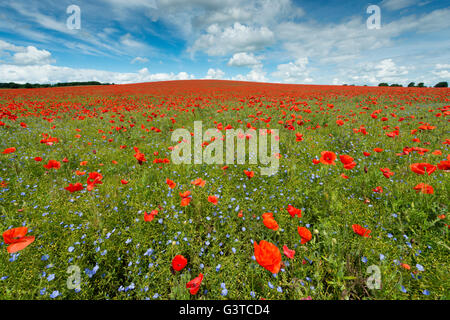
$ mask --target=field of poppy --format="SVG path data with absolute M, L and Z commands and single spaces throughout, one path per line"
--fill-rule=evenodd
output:
M 3 238 L 0 247 L 0 299 L 391 299 L 450 299 L 449 228 L 450 113 L 449 88 L 414 88 L 289 85 L 226 81 L 189 80 L 126 85 L 32 89 L 0 90 L 0 225 Z M 202 121 L 205 127 L 216 128 L 223 134 L 231 128 L 279 130 L 279 169 L 275 175 L 260 175 L 260 164 L 174 164 L 171 160 L 172 148 L 171 133 L 180 127 L 193 131 L 194 121 Z

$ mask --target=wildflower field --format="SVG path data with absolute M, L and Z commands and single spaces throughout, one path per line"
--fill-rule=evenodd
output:
M 450 299 L 449 229 L 450 107 L 448 88 L 414 88 L 290 85 L 226 81 L 191 80 L 124 85 L 35 89 L 0 90 L 0 225 L 3 236 L 0 246 L 0 299 L 275 299 Z M 261 175 L 261 164 L 174 164 L 170 156 L 179 141 L 171 141 L 173 130 L 184 128 L 193 133 L 194 121 L 202 121 L 204 128 L 216 128 L 223 136 L 229 129 L 264 129 L 268 136 L 277 131 L 279 169 L 274 175 Z M 214 140 L 203 137 L 201 148 L 206 149 Z M 248 134 L 237 139 L 251 140 Z

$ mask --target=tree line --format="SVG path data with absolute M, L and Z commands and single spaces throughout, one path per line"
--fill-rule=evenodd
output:
M 101 85 L 114 85 L 114 83 L 101 83 L 97 81 L 89 81 L 85 82 L 67 82 L 52 84 L 33 84 L 29 83 L 21 84 L 12 82 L 6 83 L 0 83 L 0 88 L 16 89 L 17 88 L 42 88 L 57 87 L 78 86 Z M 377 85 L 380 87 L 403 87 L 403 85 L 394 83 L 390 85 L 384 82 Z M 414 82 L 410 82 L 407 87 L 426 87 L 423 82 L 419 82 L 416 86 Z M 448 82 L 439 82 L 434 86 L 435 88 L 442 87 L 448 87 Z M 344 86 L 348 86 L 345 83 Z M 353 86 L 355 85 L 350 85 Z
M 381 83 L 377 86 L 382 87 L 389 87 L 387 86 L 394 87 L 403 87 L 403 85 L 399 84 L 393 84 L 389 85 L 388 83 Z M 418 83 L 417 86 L 415 84 L 415 82 L 410 82 L 407 87 L 421 87 L 425 87 L 423 82 Z M 444 87 L 448 87 L 448 82 L 439 82 L 434 86 L 435 88 Z
M 85 82 L 66 82 L 51 84 L 33 84 L 29 83 L 21 84 L 12 82 L 6 83 L 0 83 L 0 88 L 18 89 L 19 88 L 42 88 L 57 87 L 78 86 L 100 85 L 112 85 L 115 83 L 101 83 L 97 81 L 89 81 Z

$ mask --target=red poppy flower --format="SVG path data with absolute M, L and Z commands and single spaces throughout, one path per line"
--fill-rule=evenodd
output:
M 275 274 L 279 272 L 281 267 L 281 254 L 278 248 L 273 244 L 264 240 L 260 240 L 259 246 L 255 240 L 254 243 L 254 255 L 258 264 L 272 273 Z
M 437 167 L 428 163 L 415 163 L 410 165 L 411 170 L 416 173 L 422 175 L 426 173 L 429 175 L 434 172 L 437 168 Z
M 286 256 L 287 257 L 290 259 L 294 259 L 295 251 L 296 250 L 293 250 L 289 249 L 285 244 L 283 247 L 283 252 Z
M 206 181 L 200 178 L 198 178 L 196 179 L 190 183 L 196 186 L 204 187 L 204 186 L 206 182 Z
M 125 185 L 129 183 L 127 180 L 123 179 L 121 179 L 121 184 Z
M 345 164 L 349 164 L 353 162 L 354 160 L 351 156 L 347 155 L 340 155 L 339 157 L 341 162 L 345 165 Z
M 1 153 L 4 154 L 8 154 L 12 153 L 16 151 L 16 148 L 15 147 L 11 147 L 9 148 L 3 149 L 5 150 Z
M 244 172 L 247 176 L 250 180 L 254 175 L 254 172 L 252 171 L 250 171 L 244 170 Z
M 418 129 L 423 130 L 432 130 L 436 128 L 435 126 L 426 125 L 422 125 L 418 127 Z
M 173 258 L 172 263 L 172 268 L 177 271 L 181 271 L 187 264 L 187 260 L 184 256 L 180 255 L 177 255 Z
M 184 198 L 189 197 L 191 193 L 190 193 L 189 189 L 188 191 L 186 191 L 182 193 L 181 192 L 179 193 L 180 197 Z
M 380 168 L 380 171 L 382 171 L 384 176 L 387 178 L 389 178 L 394 175 L 394 172 L 390 171 L 390 169 L 388 168 Z
M 142 163 L 148 161 L 145 159 L 145 155 L 139 151 L 140 150 L 136 147 L 134 147 L 134 151 L 136 152 L 134 156 L 138 161 L 139 164 L 142 165 Z
M 352 163 L 344 164 L 344 169 L 349 170 L 353 169 L 356 165 L 356 162 L 350 162 Z
M 154 209 L 156 210 L 152 210 L 150 213 L 144 212 L 144 221 L 149 222 L 151 222 L 155 217 L 158 213 L 158 210 Z
M 441 162 L 437 164 L 437 168 L 440 170 L 450 170 L 450 160 L 441 160 L 443 161 L 439 161 Z
M 377 186 L 377 187 L 373 189 L 374 192 L 379 193 L 383 193 L 383 190 L 381 186 Z
M 37 162 L 39 162 L 43 160 L 41 157 L 36 157 L 33 159 Z
M 103 177 L 102 174 L 101 174 L 97 172 L 90 172 L 88 177 L 87 180 L 87 189 L 88 191 L 92 191 L 94 188 L 96 184 L 102 184 L 102 181 L 101 181 Z
M 433 194 L 434 192 L 433 186 L 429 185 L 422 183 L 421 183 L 417 185 L 413 188 L 418 193 L 420 192 L 424 194 Z
M 210 196 L 208 196 L 208 201 L 215 205 L 217 205 L 218 201 L 218 198 L 216 196 L 212 195 Z
M 369 235 L 371 232 L 371 230 L 365 228 L 357 224 L 353 224 L 352 226 L 353 232 L 363 237 L 371 238 L 371 236 Z
M 185 197 L 187 198 L 183 198 L 181 201 L 180 206 L 185 206 L 189 205 L 189 204 L 191 200 L 191 198 L 189 197 Z
M 201 273 L 200 272 L 199 276 L 190 281 L 186 284 L 186 288 L 188 288 L 190 292 L 190 294 L 194 295 L 197 294 L 203 279 L 203 274 Z
M 39 142 L 47 145 L 51 145 L 50 146 L 59 141 L 58 138 L 49 136 L 48 138 L 44 138 Z
M 305 227 L 298 227 L 298 232 L 301 238 L 301 244 L 307 243 L 308 242 L 312 239 L 312 235 L 310 231 Z
M 191 191 L 186 191 L 182 193 L 179 193 L 179 194 L 182 199 L 180 205 L 181 206 L 185 206 L 189 205 L 190 201 L 191 201 L 191 197 L 189 197 L 191 193 L 189 192 Z
M 384 149 L 379 148 L 375 148 L 372 150 L 378 153 L 384 151 Z
M 442 155 L 442 151 L 438 150 L 436 150 L 431 153 L 434 155 Z
M 344 169 L 349 170 L 350 170 L 356 166 L 356 164 L 351 156 L 345 155 L 340 155 L 340 160 L 344 165 Z
M 336 154 L 332 152 L 328 151 L 324 151 L 320 153 L 322 154 L 321 155 L 320 162 L 327 165 L 335 165 Z
M 273 218 L 273 213 L 271 212 L 267 212 L 262 214 L 262 218 L 265 219 Z
M 404 263 L 402 263 L 401 266 L 402 267 L 407 270 L 410 270 L 411 268 L 408 264 Z
M 166 179 L 166 183 L 168 184 L 169 188 L 174 189 L 176 187 L 176 183 L 173 181 L 169 179 Z
M 273 217 L 273 213 L 264 213 L 262 216 L 263 220 L 263 224 L 268 228 L 276 231 L 279 227 L 277 222 L 276 221 Z
M 67 190 L 72 193 L 78 191 L 80 191 L 84 189 L 83 185 L 80 183 L 78 182 L 74 184 L 70 183 L 69 186 L 68 186 L 63 189 Z
M 293 217 L 296 215 L 300 218 L 302 217 L 302 213 L 301 209 L 298 209 L 292 206 L 293 205 L 288 205 L 287 210 L 289 214 L 290 214 L 292 218 Z
M 43 166 L 45 167 L 43 168 L 49 169 L 53 168 L 54 169 L 59 169 L 61 166 L 60 162 L 55 160 L 49 160 L 47 164 Z
M 27 227 L 20 227 L 14 228 L 8 230 L 3 233 L 3 237 L 5 244 L 11 244 L 7 248 L 8 253 L 14 253 L 24 249 L 29 245 L 35 240 L 35 236 L 25 236 L 28 231 Z

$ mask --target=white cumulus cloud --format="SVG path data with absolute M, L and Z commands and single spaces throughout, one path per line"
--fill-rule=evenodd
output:
M 286 64 L 281 64 L 277 66 L 277 71 L 273 72 L 271 75 L 282 80 L 282 82 L 289 83 L 309 83 L 313 81 L 310 77 L 307 69 L 308 59 L 307 57 L 303 57 L 298 59 L 294 62 L 290 62 Z
M 48 83 L 67 82 L 98 81 L 104 83 L 114 83 L 119 84 L 157 81 L 176 80 L 183 80 L 192 79 L 195 77 L 185 72 L 173 73 L 150 73 L 148 69 L 144 68 L 136 72 L 131 72 L 125 73 L 91 69 L 78 69 L 67 67 L 56 66 L 48 64 L 46 65 L 30 65 L 24 66 L 4 64 L 0 66 L 0 77 L 4 82 L 29 83 Z
M 15 64 L 20 65 L 44 65 L 53 62 L 50 51 L 44 50 L 39 50 L 33 46 L 27 46 L 24 52 L 18 52 L 13 55 L 13 60 Z
M 0 40 L 0 56 L 5 54 L 5 52 L 13 52 L 12 58 L 7 54 L 8 61 L 0 65 L 0 78 L 4 82 L 29 83 L 46 83 L 69 82 L 96 81 L 107 83 L 116 83 L 118 84 L 157 81 L 194 79 L 195 77 L 185 72 L 173 73 L 150 73 L 147 68 L 143 68 L 136 72 L 120 72 L 92 69 L 81 69 L 52 65 L 53 61 L 50 51 L 44 50 L 40 50 L 32 46 L 24 47 L 15 45 L 5 41 Z M 139 62 L 146 62 L 147 58 L 137 57 L 132 61 Z
M 218 69 L 216 69 L 210 68 L 209 70 L 208 68 L 207 75 L 206 74 L 205 79 L 223 79 L 223 77 L 225 74 L 222 70 Z
M 266 76 L 266 72 L 262 70 L 262 66 L 258 65 L 260 66 L 255 66 L 248 74 L 244 75 L 239 74 L 231 79 L 234 80 L 243 81 L 262 82 L 269 82 L 269 80 Z
M 231 27 L 221 28 L 218 24 L 214 24 L 208 27 L 205 34 L 204 34 L 197 39 L 189 50 L 193 53 L 197 51 L 203 51 L 212 56 L 216 56 L 225 55 L 231 53 L 246 51 L 253 51 L 260 50 L 273 43 L 274 39 L 274 33 L 266 27 L 257 27 L 247 26 L 237 22 Z
M 40 50 L 33 46 L 29 46 L 25 47 L 21 46 L 17 46 L 6 41 L 0 40 L 0 56 L 5 56 L 10 57 L 12 52 L 12 58 L 6 62 L 10 64 L 21 65 L 42 65 L 49 64 L 54 62 L 49 51 L 45 50 Z
M 436 64 L 435 69 L 432 73 L 436 76 L 438 80 L 449 80 L 450 78 L 450 64 Z
M 238 52 L 240 53 L 235 53 L 230 59 L 228 62 L 228 66 L 238 66 L 236 67 L 248 66 L 261 65 L 260 58 L 254 56 L 253 52 L 249 54 L 245 52 Z
M 345 70 L 341 73 L 345 74 L 344 78 L 350 79 L 350 81 L 356 81 L 360 83 L 367 83 L 375 85 L 382 82 L 405 84 L 408 82 L 409 71 L 414 69 L 414 67 L 404 66 L 398 65 L 391 59 L 384 59 L 377 62 L 373 62 L 363 63 L 355 66 L 350 70 Z

